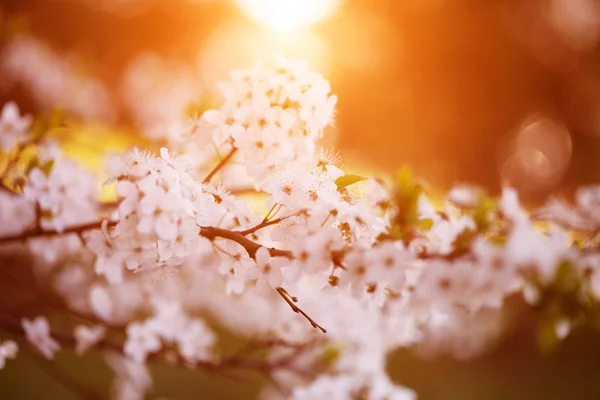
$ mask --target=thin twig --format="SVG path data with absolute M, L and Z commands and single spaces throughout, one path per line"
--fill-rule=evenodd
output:
M 90 223 L 69 227 L 59 232 L 55 230 L 45 230 L 37 227 L 16 235 L 10 236 L 0 237 L 0 244 L 18 241 L 22 241 L 33 238 L 69 234 L 73 233 L 77 234 L 88 231 L 101 228 L 102 221 L 96 221 Z M 116 225 L 116 222 L 109 222 L 108 227 Z
M 259 230 L 269 226 L 277 224 L 290 217 L 291 217 L 291 215 L 289 216 L 281 217 L 270 221 L 266 220 L 264 220 L 259 224 L 253 227 L 243 231 L 238 232 L 244 236 L 246 236 L 252 234 Z
M 36 228 L 24 232 L 20 234 L 10 236 L 0 237 L 0 244 L 18 241 L 22 241 L 34 238 L 67 234 L 79 234 L 84 232 L 101 228 L 102 221 L 96 221 L 91 223 L 68 227 L 60 232 L 53 230 L 47 230 Z M 236 242 L 244 247 L 250 257 L 254 258 L 257 250 L 264 246 L 247 238 L 239 232 L 216 227 L 200 227 L 200 235 L 210 240 L 214 240 L 220 238 L 231 240 Z M 275 248 L 267 248 L 272 256 L 278 256 L 293 259 L 291 251 L 277 249 Z M 108 228 L 115 226 L 117 224 L 116 220 L 108 223 Z
M 310 317 L 292 301 L 293 297 L 291 297 L 287 291 L 281 287 L 277 287 L 276 290 L 282 298 L 286 301 L 293 311 L 300 314 L 306 318 L 310 323 L 313 327 L 319 329 L 324 333 L 328 332 L 324 328 L 317 323 Z
M 203 182 L 204 184 L 208 184 L 215 174 L 224 167 L 227 163 L 234 155 L 237 151 L 237 148 L 233 147 L 229 153 L 223 158 L 221 160 L 210 172 L 204 179 Z

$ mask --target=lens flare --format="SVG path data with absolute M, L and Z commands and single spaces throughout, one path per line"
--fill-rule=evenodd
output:
M 277 30 L 288 30 L 318 22 L 323 20 L 332 14 L 332 13 L 339 5 L 340 0 L 238 0 L 237 2 L 246 15 L 258 22 Z

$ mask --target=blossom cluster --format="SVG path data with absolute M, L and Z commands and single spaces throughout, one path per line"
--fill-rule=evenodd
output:
M 292 62 L 279 58 L 276 69 L 270 70 L 258 66 L 250 70 L 235 70 L 231 72 L 231 81 L 221 84 L 220 89 L 224 97 L 224 103 L 220 109 L 206 111 L 201 118 L 210 139 L 219 147 L 228 142 L 240 151 L 242 162 L 251 176 L 260 179 L 276 171 L 310 161 L 314 153 L 317 140 L 322 137 L 324 128 L 332 121 L 334 107 L 338 98 L 334 95 L 330 95 L 330 84 L 321 75 L 310 70 L 305 60 Z
M 49 140 L 32 140 L 30 117 L 21 117 L 14 103 L 7 105 L 0 118 L 0 138 L 11 170 L 26 146 L 35 146 L 35 160 L 27 162 L 16 185 L 4 183 L 0 198 L 0 245 L 25 243 L 32 255 L 33 282 L 26 286 L 53 296 L 48 304 L 77 318 L 72 336 L 52 330 L 53 314 L 14 322 L 10 314 L 0 325 L 21 334 L 48 360 L 62 347 L 73 346 L 78 356 L 97 348 L 107 350 L 107 362 L 116 373 L 113 395 L 120 399 L 142 398 L 152 383 L 144 364 L 150 359 L 214 370 L 251 366 L 268 375 L 275 384 L 264 391 L 264 398 L 325 399 L 413 399 L 417 394 L 390 381 L 386 371 L 387 354 L 400 347 L 414 347 L 422 354 L 448 353 L 464 358 L 476 356 L 502 336 L 502 311 L 508 297 L 519 296 L 539 310 L 556 341 L 586 322 L 600 300 L 600 257 L 598 238 L 600 191 L 596 186 L 579 190 L 574 208 L 556 199 L 531 214 L 520 205 L 517 192 L 506 187 L 497 201 L 476 188 L 462 185 L 449 192 L 441 207 L 435 207 L 420 181 L 404 168 L 395 178 L 385 180 L 348 175 L 341 169 L 337 153 L 320 148 L 317 141 L 331 121 L 336 100 L 326 80 L 303 63 L 280 60 L 276 70 L 260 67 L 231 73 L 232 80 L 221 87 L 226 101 L 220 109 L 206 111 L 197 122 L 194 146 L 230 150 L 209 170 L 204 167 L 210 159 L 195 160 L 162 147 L 157 155 L 137 148 L 109 159 L 106 184 L 115 188 L 116 200 L 108 203 L 98 200 L 99 180 L 62 154 Z M 224 359 L 215 349 L 218 338 L 214 324 L 249 338 L 269 338 L 266 357 Z M 226 180 L 212 183 L 233 162 L 247 171 L 249 184 L 265 201 L 259 206 L 229 189 Z M 16 344 L 8 340 L 0 343 L 0 364 L 16 355 Z

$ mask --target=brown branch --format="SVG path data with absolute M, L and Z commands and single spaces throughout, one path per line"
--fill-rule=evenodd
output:
M 53 230 L 44 230 L 39 228 L 35 228 L 16 235 L 10 236 L 0 237 L 0 244 L 25 240 L 34 238 L 52 236 L 75 233 L 80 234 L 84 232 L 101 228 L 102 221 L 95 221 L 95 222 L 69 227 L 60 232 Z M 228 239 L 238 243 L 245 248 L 249 256 L 254 258 L 258 249 L 264 246 L 247 238 L 239 232 L 216 227 L 200 227 L 200 235 L 212 241 L 218 238 Z M 291 251 L 276 249 L 278 248 L 267 248 L 272 256 L 277 256 L 289 258 L 293 258 Z M 108 223 L 109 229 L 117 224 L 116 220 Z
M 240 232 L 228 230 L 216 227 L 201 227 L 200 235 L 212 241 L 218 238 L 228 239 L 241 245 L 246 251 L 251 258 L 255 258 L 258 249 L 264 246 L 247 238 Z M 293 255 L 291 251 L 278 249 L 271 247 L 272 248 L 267 248 L 271 256 L 276 257 L 284 257 L 289 259 L 293 259 Z
M 286 301 L 293 311 L 300 314 L 306 318 L 314 328 L 316 328 L 320 330 L 324 333 L 328 332 L 310 317 L 301 309 L 293 302 L 298 300 L 294 297 L 290 296 L 288 292 L 282 287 L 278 287 L 276 290 L 282 298 Z
M 249 239 L 240 232 L 232 231 L 216 227 L 200 227 L 200 236 L 204 237 L 212 241 L 218 238 L 230 240 L 240 244 L 246 251 L 253 260 L 256 256 L 256 252 L 262 247 L 266 247 L 258 243 Z M 0 238 L 0 243 L 29 239 L 30 238 L 72 233 L 80 234 L 85 231 L 96 229 L 100 228 L 102 222 L 98 221 L 91 223 L 67 228 L 63 232 L 49 231 L 38 229 L 32 230 L 19 235 Z M 312 326 L 319 329 L 326 334 L 326 330 L 320 326 L 289 299 L 296 299 L 292 297 L 282 288 L 275 289 L 285 301 L 289 304 L 293 311 L 302 315 L 310 322 Z M 271 256 L 276 257 L 284 257 L 290 259 L 294 258 L 292 252 L 288 250 L 284 250 L 272 248 L 267 248 Z M 113 226 L 117 223 L 112 221 L 111 225 Z
M 313 340 L 302 343 L 289 344 L 283 341 L 275 341 L 249 342 L 253 350 L 259 351 L 258 347 L 265 349 L 283 346 L 294 350 L 293 354 L 271 360 L 246 357 L 239 353 L 221 360 L 207 360 L 191 363 L 179 355 L 170 363 L 180 367 L 185 367 L 194 369 L 199 368 L 208 373 L 217 373 L 230 378 L 235 377 L 228 372 L 238 370 L 254 370 L 262 373 L 271 379 L 276 370 L 286 369 L 301 376 L 307 376 L 308 372 L 300 369 L 292 364 L 295 358 L 312 346 L 322 342 Z M 20 323 L 5 315 L 0 314 L 0 329 L 18 336 L 25 337 L 25 332 Z M 77 341 L 73 336 L 63 333 L 50 331 L 50 336 L 64 347 L 75 348 Z M 114 352 L 124 356 L 123 345 L 104 339 L 94 345 L 94 348 Z M 168 362 L 167 353 L 170 349 L 166 348 L 161 351 L 148 354 L 148 361 L 161 362 Z
M 45 230 L 37 227 L 16 235 L 10 236 L 0 237 L 0 244 L 18 241 L 22 241 L 33 238 L 52 236 L 75 233 L 76 235 L 87 231 L 101 228 L 102 221 L 94 221 L 96 222 L 69 227 L 60 232 L 53 230 Z M 117 222 L 108 222 L 109 227 L 116 225 Z
M 234 147 L 230 150 L 230 151 L 210 172 L 210 173 L 204 178 L 203 183 L 207 185 L 217 172 L 221 170 L 234 155 L 237 151 L 238 149 Z
M 238 232 L 242 235 L 246 236 L 254 233 L 259 230 L 269 226 L 274 225 L 292 216 L 287 216 L 285 217 L 281 217 L 270 221 L 266 220 L 264 220 L 259 224 L 253 227 L 243 231 Z

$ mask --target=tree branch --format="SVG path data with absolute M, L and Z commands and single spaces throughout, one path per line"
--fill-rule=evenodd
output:
M 294 366 L 293 361 L 300 353 L 321 342 L 317 339 L 301 343 L 290 343 L 280 340 L 249 341 L 252 350 L 269 349 L 275 347 L 288 347 L 294 350 L 293 354 L 273 359 L 259 359 L 245 356 L 241 353 L 237 353 L 229 357 L 219 360 L 205 360 L 191 363 L 178 354 L 173 365 L 195 369 L 199 368 L 209 373 L 217 373 L 230 378 L 229 371 L 242 370 L 254 370 L 262 373 L 271 378 L 273 373 L 278 370 L 286 369 L 301 376 L 307 376 L 308 372 Z M 24 338 L 25 332 L 22 326 L 12 318 L 5 315 L 0 314 L 0 329 Z M 73 336 L 63 333 L 50 331 L 50 336 L 64 347 L 75 348 L 77 341 Z M 93 348 L 105 350 L 124 355 L 123 345 L 104 339 L 95 344 Z M 166 352 L 170 349 L 166 348 L 160 351 L 149 354 L 148 361 L 163 362 L 168 362 Z M 82 393 L 83 389 L 79 387 L 78 393 Z M 46 365 L 50 363 L 46 360 L 42 359 Z M 57 381 L 58 376 L 53 375 Z
M 210 172 L 204 179 L 203 182 L 204 184 L 208 184 L 215 174 L 224 167 L 227 163 L 234 155 L 237 151 L 238 149 L 234 147 L 230 150 L 230 151 Z
M 242 231 L 239 232 L 241 235 L 246 236 L 254 233 L 259 230 L 269 226 L 274 225 L 290 217 L 291 216 L 287 216 L 285 217 L 281 217 L 270 221 L 266 220 L 264 220 L 259 224 L 255 226 L 252 228 Z
M 16 235 L 10 236 L 0 237 L 0 244 L 25 240 L 34 238 L 52 236 L 75 233 L 80 234 L 84 232 L 101 228 L 102 221 L 95 221 L 95 222 L 69 227 L 60 232 L 53 230 L 46 230 L 35 228 Z M 216 227 L 200 227 L 200 235 L 212 241 L 218 238 L 231 240 L 243 246 L 251 258 L 255 257 L 257 251 L 262 245 L 249 239 L 239 232 L 224 229 Z M 290 251 L 273 248 L 268 248 L 269 252 L 272 256 L 276 256 L 285 257 L 290 259 L 294 257 Z M 113 227 L 118 223 L 115 221 L 108 222 L 108 228 Z
M 307 319 L 313 327 L 319 329 L 324 333 L 328 332 L 324 328 L 317 323 L 310 317 L 301 309 L 293 302 L 298 300 L 294 297 L 290 296 L 288 292 L 282 287 L 275 288 L 279 294 L 288 304 L 294 312 L 299 313 Z

